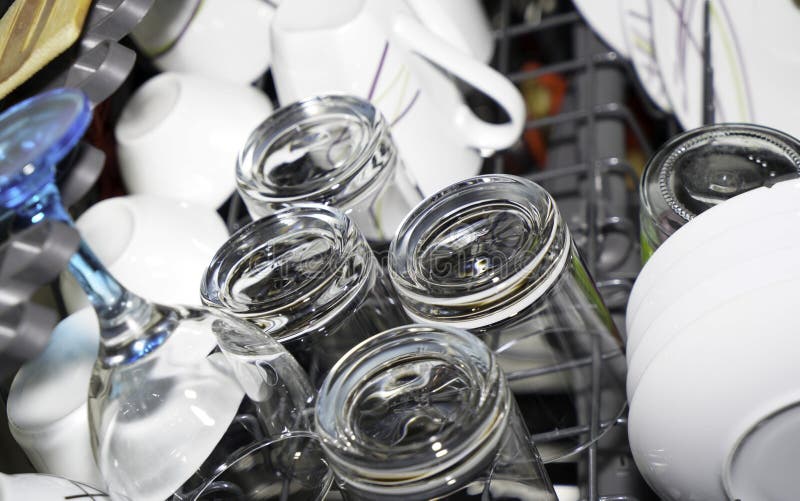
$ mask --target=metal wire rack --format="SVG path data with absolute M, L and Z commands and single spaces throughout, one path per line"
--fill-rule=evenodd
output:
M 508 152 L 499 153 L 486 160 L 483 171 L 522 175 L 544 186 L 555 198 L 584 259 L 619 328 L 624 327 L 624 308 L 640 266 L 638 235 L 638 181 L 640 172 L 629 159 L 630 150 L 638 151 L 641 159 L 652 155 L 653 145 L 676 133 L 677 124 L 648 103 L 628 62 L 596 37 L 569 0 L 483 0 L 495 27 L 496 49 L 492 64 L 522 89 L 552 75 L 563 84 L 563 106 L 543 116 L 533 116 L 526 122 L 524 139 Z M 589 405 L 591 418 L 587 424 L 535 431 L 531 438 L 538 447 L 564 438 L 582 436 L 588 445 L 578 453 L 546 465 L 553 481 L 580 487 L 580 500 L 629 501 L 657 499 L 638 474 L 628 448 L 625 412 L 611 419 L 600 419 L 610 413 L 601 411 L 609 402 L 601 399 L 598 377 L 610 359 L 596 347 L 591 356 L 535 369 L 537 376 L 589 367 L 594 379 Z M 250 220 L 235 195 L 226 210 L 228 227 L 232 232 Z M 547 159 L 535 159 L 525 149 L 533 130 L 543 139 Z M 485 119 L 497 118 L 494 107 L 466 90 L 470 103 Z M 338 499 L 338 493 L 333 490 L 327 499 Z
M 495 25 L 496 49 L 493 65 L 521 88 L 542 86 L 549 76 L 554 76 L 563 98 L 560 106 L 551 106 L 548 113 L 532 115 L 526 124 L 525 138 L 515 148 L 486 160 L 486 170 L 526 176 L 542 185 L 554 195 L 585 261 L 620 328 L 624 325 L 624 309 L 630 289 L 639 270 L 637 207 L 638 170 L 628 156 L 631 149 L 639 151 L 642 158 L 649 157 L 660 138 L 675 133 L 675 123 L 654 109 L 641 97 L 628 63 L 595 36 L 568 0 L 486 0 L 485 5 Z M 600 386 L 594 383 L 591 394 L 591 418 L 589 424 L 535 432 L 531 439 L 538 445 L 572 436 L 589 436 L 588 446 L 580 452 L 547 467 L 552 476 L 579 485 L 582 500 L 631 501 L 655 498 L 638 474 L 628 451 L 624 416 L 602 420 Z M 597 348 L 591 356 L 536 370 L 540 375 L 590 366 L 596 382 L 603 364 L 608 361 Z M 230 230 L 242 224 L 240 200 L 234 196 L 226 213 Z M 542 140 L 538 158 L 528 150 L 534 140 Z
M 632 150 L 643 159 L 650 157 L 655 143 L 675 132 L 675 124 L 646 101 L 627 62 L 594 35 L 569 1 L 500 0 L 485 3 L 496 27 L 495 34 L 497 42 L 494 66 L 522 89 L 527 98 L 550 77 L 560 83 L 565 94 L 562 105 L 541 116 L 530 116 L 522 143 L 510 153 L 495 156 L 488 161 L 490 171 L 524 175 L 551 191 L 565 217 L 578 247 L 619 327 L 624 327 L 624 307 L 640 265 L 638 235 L 638 169 L 629 158 Z M 601 421 L 601 401 L 595 378 L 591 401 L 591 419 L 589 425 L 535 433 L 531 438 L 539 445 L 569 435 L 590 435 L 590 446 L 567 459 L 577 467 L 576 480 L 583 500 L 632 500 L 656 499 L 638 474 L 627 447 L 626 418 Z M 566 370 L 570 367 L 590 366 L 596 379 L 605 360 L 598 352 L 591 357 L 541 369 L 542 374 Z M 532 158 L 521 152 L 537 139 L 543 141 L 546 157 Z M 610 428 L 615 429 L 596 442 L 595 437 Z M 559 474 L 554 465 L 548 465 L 552 477 Z

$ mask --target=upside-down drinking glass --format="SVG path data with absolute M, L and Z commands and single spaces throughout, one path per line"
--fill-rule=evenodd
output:
M 646 261 L 667 238 L 694 217 L 711 207 L 744 192 L 785 179 L 789 176 L 797 177 L 800 173 L 800 141 L 789 135 L 770 128 L 752 124 L 718 124 L 690 130 L 668 141 L 649 161 L 642 176 L 640 190 L 641 208 L 640 212 L 642 260 Z
M 613 423 L 624 409 L 624 362 L 620 338 L 610 316 L 580 258 L 552 197 L 534 182 L 513 176 L 492 175 L 472 178 L 453 185 L 428 198 L 405 219 L 390 247 L 389 272 L 407 312 L 415 322 L 463 328 L 477 335 L 494 350 L 533 433 L 553 432 L 554 441 L 539 442 L 539 451 L 547 462 L 582 450 L 603 435 L 602 422 Z
M 429 499 L 488 500 L 556 500 L 555 493 L 494 355 L 478 338 L 463 330 L 422 325 L 409 325 L 380 333 L 355 347 L 336 365 L 320 389 L 315 422 L 328 460 L 335 474 L 343 497 L 349 500 L 425 500 Z
M 384 117 L 367 101 L 356 97 L 343 95 L 324 95 L 294 103 L 277 110 L 252 133 L 239 157 L 236 170 L 238 190 L 251 216 L 256 219 L 294 203 L 303 202 L 321 203 L 341 209 L 352 219 L 371 244 L 378 250 L 385 249 L 402 219 L 422 198 L 421 193 L 399 157 Z
M 319 204 L 297 204 L 278 211 L 241 228 L 217 252 L 202 279 L 201 296 L 205 305 L 218 308 L 252 322 L 284 346 L 306 369 L 314 386 L 318 387 L 329 370 L 344 353 L 363 340 L 386 329 L 408 323 L 408 319 L 390 283 L 362 235 L 348 217 L 338 210 Z
M 153 304 L 131 293 L 109 274 L 84 242 L 69 261 L 69 269 L 86 293 L 98 316 L 102 341 L 88 390 L 89 421 L 95 458 L 113 499 L 157 500 L 178 499 L 286 499 L 315 499 L 323 496 L 330 482 L 318 443 L 304 439 L 290 439 L 291 432 L 308 430 L 313 421 L 314 392 L 299 365 L 281 346 L 246 322 L 207 309 Z M 91 114 L 86 96 L 78 90 L 57 89 L 21 102 L 0 115 L 0 203 L 16 226 L 27 226 L 49 218 L 71 223 L 54 182 L 54 165 L 76 145 L 89 123 Z M 221 468 L 246 456 L 248 465 L 256 462 L 262 465 L 259 476 L 244 475 L 218 480 Z

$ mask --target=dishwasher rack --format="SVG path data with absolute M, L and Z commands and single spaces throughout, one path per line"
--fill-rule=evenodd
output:
M 546 188 L 554 197 L 585 262 L 619 329 L 624 328 L 624 313 L 630 291 L 641 265 L 639 250 L 638 195 L 639 170 L 627 157 L 629 142 L 644 161 L 652 155 L 653 147 L 678 132 L 676 121 L 652 106 L 639 86 L 630 63 L 596 37 L 569 0 L 484 0 L 484 6 L 493 23 L 496 43 L 492 65 L 521 89 L 549 75 L 564 84 L 563 106 L 555 113 L 528 119 L 523 138 L 536 131 L 545 137 L 547 161 L 538 163 L 526 153 L 524 138 L 509 150 L 485 159 L 483 173 L 504 173 L 525 176 Z M 535 431 L 530 439 L 539 446 L 568 437 L 589 435 L 588 444 L 582 451 L 545 466 L 554 483 L 578 485 L 581 501 L 642 501 L 657 499 L 638 473 L 627 445 L 626 412 L 614 419 L 602 420 L 599 375 L 607 360 L 598 351 L 591 356 L 536 369 L 538 376 L 588 366 L 594 375 L 589 425 Z M 231 233 L 250 221 L 239 197 L 234 195 L 224 213 Z M 465 87 L 468 102 L 484 120 L 502 120 L 494 105 Z M 266 77 L 260 85 L 274 95 Z M 326 499 L 339 499 L 335 489 Z M 542 61 L 525 61 L 541 55 Z M 526 67 L 525 62 L 535 62 L 535 67 Z
M 489 171 L 522 175 L 542 185 L 552 193 L 569 226 L 578 247 L 620 329 L 624 328 L 624 311 L 630 291 L 639 269 L 638 188 L 641 163 L 652 155 L 653 147 L 678 131 L 675 121 L 651 105 L 640 88 L 630 64 L 596 37 L 570 2 L 541 0 L 500 0 L 485 4 L 495 26 L 496 50 L 493 66 L 522 88 L 553 74 L 566 85 L 564 105 L 554 113 L 531 118 L 526 122 L 524 138 L 533 133 L 550 140 L 544 165 L 516 161 L 513 153 L 496 155 L 489 160 Z M 539 445 L 566 435 L 590 434 L 592 445 L 569 459 L 579 468 L 577 482 L 584 500 L 634 500 L 657 499 L 640 477 L 627 447 L 626 417 L 601 422 L 599 408 L 602 404 L 595 379 L 591 404 L 591 420 L 588 426 L 534 433 L 532 439 Z M 588 357 L 573 364 L 591 365 L 593 374 L 600 374 L 601 357 Z M 542 61 L 526 67 L 525 57 L 532 47 L 535 55 L 538 47 Z M 640 161 L 637 167 L 629 158 L 629 148 L 638 153 Z M 616 428 L 598 441 L 593 440 L 600 431 L 610 427 Z M 546 368 L 543 373 L 564 370 L 563 366 Z
M 637 150 L 641 159 L 650 157 L 655 146 L 678 131 L 675 121 L 652 107 L 639 87 L 630 64 L 596 37 L 569 0 L 483 0 L 487 11 L 493 22 L 496 47 L 492 65 L 523 90 L 549 80 L 559 86 L 561 104 L 554 112 L 530 117 L 526 124 L 524 138 L 513 148 L 486 159 L 483 171 L 521 175 L 539 183 L 553 195 L 619 329 L 624 327 L 624 311 L 631 288 L 639 270 L 638 189 L 639 170 L 628 154 Z M 590 425 L 535 431 L 531 439 L 538 445 L 571 436 L 590 436 L 589 444 L 583 451 L 546 466 L 554 482 L 578 484 L 582 500 L 628 501 L 657 499 L 638 474 L 627 446 L 625 414 L 615 419 L 601 420 L 599 384 L 593 381 Z M 591 357 L 536 370 L 543 375 L 576 367 L 590 367 L 596 376 L 606 361 L 597 353 Z M 235 195 L 223 212 L 232 231 L 248 220 L 239 198 Z M 469 100 L 478 113 L 496 119 L 494 106 L 472 95 Z M 540 158 L 534 158 L 528 147 L 533 140 L 541 140 Z M 260 82 L 270 95 L 269 77 Z M 52 294 L 59 300 L 56 287 Z

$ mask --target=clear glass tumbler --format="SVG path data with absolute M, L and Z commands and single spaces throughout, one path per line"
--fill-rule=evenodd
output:
M 333 206 L 342 210 L 353 220 L 370 243 L 378 249 L 385 249 L 403 217 L 423 198 L 419 189 L 400 159 L 384 117 L 367 101 L 346 95 L 325 95 L 294 103 L 276 111 L 252 133 L 239 157 L 236 170 L 238 190 L 252 218 L 257 219 L 296 202 L 315 202 Z
M 555 493 L 494 355 L 479 339 L 464 330 L 420 325 L 409 325 L 380 333 L 355 347 L 333 369 L 320 389 L 316 413 L 316 425 L 329 465 L 336 475 L 342 497 L 349 500 L 407 500 L 440 499 L 511 500 L 556 500 Z
M 343 354 L 361 341 L 387 328 L 405 324 L 408 320 L 391 285 L 364 238 L 353 223 L 341 211 L 319 204 L 297 204 L 250 223 L 235 233 L 217 252 L 203 277 L 200 294 L 205 305 L 217 308 L 255 324 L 285 347 L 304 367 L 317 388 L 329 370 Z
M 464 328 L 479 336 L 495 352 L 533 433 L 556 432 L 553 442 L 539 443 L 539 450 L 546 462 L 580 451 L 603 435 L 598 421 L 614 421 L 624 409 L 625 364 L 620 336 L 583 263 L 551 196 L 534 182 L 513 176 L 495 175 L 472 178 L 451 186 L 428 198 L 406 218 L 390 248 L 389 273 L 408 315 L 416 322 Z
M 718 124 L 690 130 L 671 139 L 649 160 L 642 177 L 640 189 L 641 205 L 640 215 L 642 260 L 646 261 L 665 240 L 692 218 L 715 205 L 744 192 L 800 174 L 800 141 L 780 131 L 752 124 Z

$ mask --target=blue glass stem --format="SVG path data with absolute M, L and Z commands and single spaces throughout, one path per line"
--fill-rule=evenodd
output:
M 114 340 L 113 344 L 126 341 L 130 336 L 132 326 L 146 324 L 151 316 L 150 304 L 126 289 L 112 276 L 82 238 L 79 247 L 69 261 L 68 269 L 86 294 L 98 317 L 103 342 L 107 344 Z M 57 187 L 52 184 L 46 187 L 26 204 L 17 210 L 17 214 L 30 224 L 34 224 L 45 219 L 58 220 L 74 226 L 73 220 L 63 207 Z
M 119 316 L 119 311 L 124 302 L 125 290 L 120 283 L 110 275 L 85 242 L 81 240 L 80 246 L 69 262 L 68 267 L 70 272 L 87 295 L 90 302 L 97 312 L 100 318 L 115 318 Z

